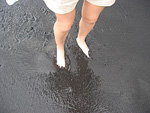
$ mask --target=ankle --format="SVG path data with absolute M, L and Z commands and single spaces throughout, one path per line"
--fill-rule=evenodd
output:
M 83 39 L 78 37 L 76 38 L 77 42 L 82 44 L 85 43 L 85 39 Z
M 81 42 L 85 42 L 85 38 L 81 37 L 79 37 L 78 35 L 77 40 Z
M 57 44 L 56 46 L 58 49 L 62 48 L 63 49 L 64 48 L 64 44 Z
M 64 46 L 57 46 L 57 50 L 62 51 L 64 51 Z

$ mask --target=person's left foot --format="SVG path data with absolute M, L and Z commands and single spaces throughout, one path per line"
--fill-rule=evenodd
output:
M 8 5 L 12 5 L 19 0 L 6 0 L 6 1 Z
M 76 39 L 78 45 L 86 56 L 89 58 L 90 58 L 89 53 L 89 49 L 85 41 L 80 40 L 80 38 L 78 36 Z

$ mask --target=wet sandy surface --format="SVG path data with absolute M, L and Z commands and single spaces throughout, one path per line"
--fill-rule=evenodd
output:
M 92 60 L 87 58 L 78 47 L 75 41 L 78 31 L 78 25 L 81 15 L 81 11 L 82 1 L 79 2 L 76 9 L 76 17 L 65 44 L 66 58 L 66 62 L 67 64 L 66 69 L 58 69 L 55 63 L 56 52 L 55 51 L 55 43 L 53 31 L 53 25 L 56 19 L 53 12 L 48 9 L 42 0 L 21 0 L 12 6 L 7 5 L 4 0 L 0 0 L 0 113 L 150 113 L 150 107 L 150 46 L 150 1 L 140 0 L 134 1 L 126 0 L 119 0 L 111 7 L 105 9 L 102 13 L 96 25 L 87 37 L 87 42 L 92 54 Z

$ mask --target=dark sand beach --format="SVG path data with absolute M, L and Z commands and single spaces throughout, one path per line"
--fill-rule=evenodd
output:
M 5 0 L 0 0 L 0 113 L 150 113 L 150 1 L 146 0 L 138 0 L 134 1 L 128 0 L 117 0 L 113 6 L 105 8 L 101 14 L 95 26 L 88 35 L 86 41 L 91 51 L 91 55 L 92 59 L 88 59 L 77 45 L 75 40 L 77 36 L 79 28 L 79 21 L 81 17 L 81 9 L 83 0 L 79 1 L 76 7 L 76 18 L 65 43 L 66 61 L 66 69 L 59 69 L 56 65 L 56 46 L 53 31 L 53 26 L 56 19 L 54 13 L 47 8 L 43 0 L 21 0 L 13 5 L 10 6 L 6 4 Z

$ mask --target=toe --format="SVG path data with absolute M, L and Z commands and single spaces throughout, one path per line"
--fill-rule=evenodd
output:
M 57 62 L 57 64 L 60 68 L 64 67 L 63 68 L 65 67 L 65 63 L 63 63 Z

